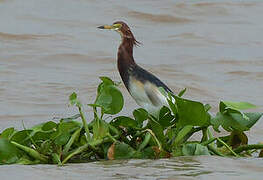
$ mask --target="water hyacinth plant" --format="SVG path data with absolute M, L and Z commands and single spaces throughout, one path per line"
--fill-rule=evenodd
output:
M 172 94 L 168 94 L 168 102 L 170 107 L 163 107 L 160 111 L 158 117 L 153 116 L 145 110 L 141 108 L 134 110 L 132 117 L 126 116 L 116 116 L 122 110 L 124 103 L 123 97 L 115 82 L 106 77 L 101 77 L 102 82 L 97 89 L 97 96 L 93 104 L 88 104 L 93 110 L 93 118 L 88 121 L 83 112 L 83 104 L 79 101 L 76 93 L 72 93 L 69 98 L 70 104 L 76 106 L 80 113 L 68 118 L 62 118 L 59 122 L 49 121 L 35 126 L 31 128 L 19 131 L 11 127 L 4 130 L 0 135 L 0 164 L 10 164 L 14 163 L 23 164 L 36 164 L 43 163 L 63 165 L 68 162 L 87 162 L 105 159 L 115 159 L 148 158 L 152 159 L 161 158 L 166 158 L 180 156 L 213 155 L 228 157 L 257 156 L 262 157 L 263 153 L 263 144 L 248 144 L 248 139 L 245 133 L 260 119 L 263 113 L 241 112 L 244 110 L 257 107 L 247 102 L 237 102 L 221 101 L 219 104 L 219 112 L 213 117 L 209 112 L 210 106 L 203 103 L 182 98 L 185 89 L 177 95 Z M 219 132 L 222 128 L 229 133 L 219 137 L 214 137 L 211 132 L 212 129 Z M 195 134 L 201 132 L 200 140 L 193 141 L 189 138 Z M 108 115 L 115 115 L 115 117 L 109 120 Z

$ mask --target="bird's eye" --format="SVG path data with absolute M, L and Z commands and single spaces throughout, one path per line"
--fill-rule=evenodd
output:
M 123 26 L 120 24 L 113 24 L 114 29 L 117 30 L 121 28 Z

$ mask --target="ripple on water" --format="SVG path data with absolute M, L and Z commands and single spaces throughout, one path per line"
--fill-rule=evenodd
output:
M 0 39 L 5 40 L 16 40 L 20 41 L 27 40 L 32 40 L 48 38 L 49 39 L 58 38 L 60 39 L 68 37 L 68 36 L 57 34 L 13 34 L 0 32 Z
M 172 15 L 168 14 L 154 14 L 142 12 L 136 11 L 132 11 L 132 10 L 127 13 L 129 16 L 143 20 L 155 22 L 162 23 L 188 23 L 192 22 L 192 20 L 187 18 L 180 17 L 176 17 Z

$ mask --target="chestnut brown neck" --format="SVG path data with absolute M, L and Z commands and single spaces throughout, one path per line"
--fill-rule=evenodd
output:
M 117 62 L 118 60 L 118 69 L 121 77 L 127 89 L 129 89 L 128 86 L 129 76 L 129 72 L 136 64 L 133 57 L 133 46 L 135 45 L 135 41 L 137 41 L 133 38 L 127 38 L 123 37 L 122 42 L 119 47 L 118 52 L 118 57 Z

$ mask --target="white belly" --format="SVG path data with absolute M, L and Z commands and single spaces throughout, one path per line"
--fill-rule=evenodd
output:
M 150 113 L 153 115 L 158 115 L 159 111 L 162 106 L 166 106 L 169 107 L 166 98 L 155 85 L 149 82 L 143 83 L 135 79 L 131 79 L 129 83 L 129 90 L 131 95 L 135 100 L 138 105 L 145 109 Z

